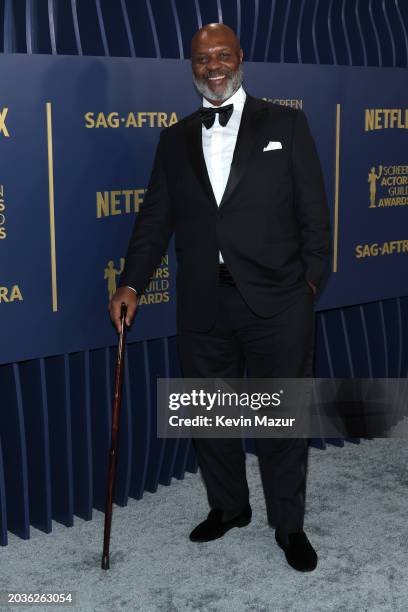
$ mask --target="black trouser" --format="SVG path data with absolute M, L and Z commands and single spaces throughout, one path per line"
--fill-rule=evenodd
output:
M 242 378 L 246 366 L 248 378 L 268 378 L 311 377 L 313 369 L 314 312 L 312 293 L 305 288 L 285 310 L 269 318 L 259 317 L 251 311 L 235 286 L 231 286 L 224 277 L 224 283 L 218 287 L 218 306 L 215 326 L 208 332 L 179 332 L 178 345 L 184 377 L 189 378 L 215 377 Z M 268 520 L 281 531 L 287 533 L 302 529 L 303 525 L 308 447 L 308 439 L 255 439 L 266 505 Z M 193 442 L 197 452 L 198 463 L 206 488 L 210 507 L 223 509 L 225 519 L 238 515 L 249 500 L 249 494 L 245 469 L 245 456 L 241 439 L 213 439 L 195 438 Z

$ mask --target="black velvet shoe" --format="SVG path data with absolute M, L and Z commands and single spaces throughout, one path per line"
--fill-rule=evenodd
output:
M 278 531 L 275 531 L 275 537 L 278 544 L 281 547 L 285 554 L 288 564 L 296 570 L 304 572 L 312 571 L 316 568 L 318 560 L 316 552 L 303 531 L 301 532 L 289 533 L 285 540 L 279 535 Z
M 251 507 L 248 505 L 242 513 L 230 520 L 222 521 L 223 511 L 217 508 L 211 510 L 206 520 L 199 524 L 190 534 L 190 540 L 194 542 L 208 542 L 220 538 L 233 527 L 243 527 L 249 524 L 251 520 L 252 512 Z

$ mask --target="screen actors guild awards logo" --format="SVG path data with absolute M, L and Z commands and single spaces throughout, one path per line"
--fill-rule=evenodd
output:
M 140 296 L 138 302 L 139 306 L 146 305 L 165 303 L 169 302 L 170 298 L 169 291 L 169 286 L 170 272 L 168 255 L 167 254 L 161 258 L 160 266 L 159 264 L 144 291 Z M 123 272 L 125 264 L 125 257 L 120 257 L 120 269 L 115 268 L 115 262 L 110 260 L 104 270 L 104 278 L 107 282 L 107 287 L 110 301 L 117 290 L 117 279 Z
M 121 257 L 120 260 L 120 268 L 119 270 L 114 267 L 114 261 L 110 260 L 107 265 L 107 266 L 104 270 L 104 279 L 107 280 L 107 285 L 109 296 L 109 300 L 111 300 L 117 288 L 117 278 L 123 271 L 125 262 L 125 258 Z
M 375 166 L 372 167 L 368 175 L 368 180 L 370 192 L 370 203 L 369 208 L 375 208 L 376 206 L 377 181 L 381 178 L 383 168 L 381 164 L 377 175 L 375 171 Z
M 368 174 L 367 180 L 369 187 L 369 209 L 392 208 L 408 205 L 408 165 L 400 165 L 379 165 L 376 172 L 376 166 L 372 166 Z

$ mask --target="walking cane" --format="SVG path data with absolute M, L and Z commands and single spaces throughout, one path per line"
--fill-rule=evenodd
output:
M 125 319 L 127 311 L 127 306 L 123 303 L 121 304 L 120 325 L 120 329 L 115 374 L 115 382 L 112 415 L 111 444 L 109 454 L 109 460 L 107 476 L 107 487 L 105 507 L 104 540 L 101 567 L 105 570 L 109 569 L 109 552 L 112 515 L 113 493 L 115 481 L 117 464 L 117 446 L 119 434 L 120 416 L 124 364 L 125 344 L 126 332 Z

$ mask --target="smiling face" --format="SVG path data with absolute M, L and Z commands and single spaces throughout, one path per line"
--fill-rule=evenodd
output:
M 219 105 L 230 97 L 238 90 L 242 83 L 242 64 L 243 54 L 237 38 L 232 30 L 222 24 L 209 24 L 197 32 L 192 41 L 192 50 L 191 55 L 194 83 L 199 92 L 214 105 Z

